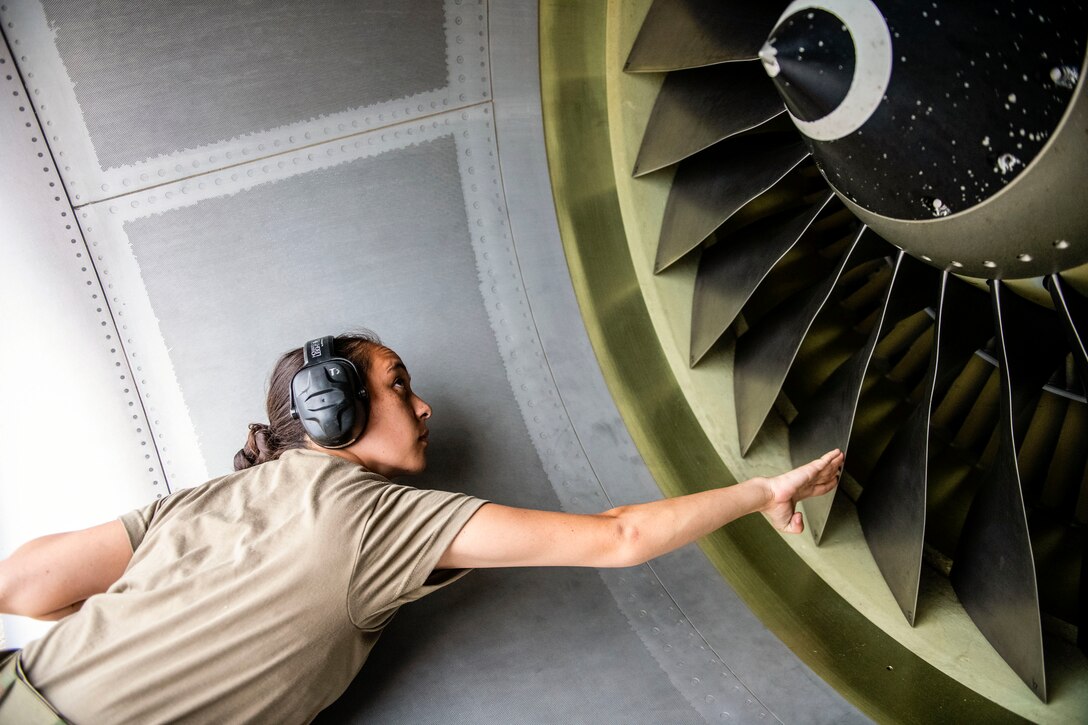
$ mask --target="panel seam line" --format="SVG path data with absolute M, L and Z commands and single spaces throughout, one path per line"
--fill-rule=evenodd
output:
M 16 56 L 6 35 L 0 27 L 0 36 L 3 40 L 15 71 L 18 75 L 27 99 L 26 103 L 33 114 L 44 146 L 48 150 L 50 161 L 57 176 L 59 191 L 64 194 L 69 208 L 72 212 L 72 220 L 88 258 L 89 263 L 102 296 L 103 304 L 112 324 L 118 347 L 122 354 L 131 384 L 133 388 L 145 422 L 167 495 L 172 493 L 168 477 L 145 404 L 141 388 L 137 381 L 118 321 L 115 315 L 100 274 L 94 255 L 89 248 L 83 227 L 78 218 L 77 209 L 74 205 L 66 185 L 61 177 L 61 169 L 50 143 L 37 108 L 26 91 L 28 87 L 21 67 L 15 60 Z
M 490 99 L 474 103 L 450 108 L 421 115 L 410 120 L 405 120 L 338 136 L 332 137 L 261 156 L 258 156 L 184 176 L 174 178 L 121 193 L 85 202 L 72 208 L 77 210 L 87 206 L 114 201 L 162 188 L 186 181 L 203 178 L 263 161 L 274 159 L 333 143 L 378 132 L 412 125 L 418 122 L 455 112 L 473 109 L 490 104 Z

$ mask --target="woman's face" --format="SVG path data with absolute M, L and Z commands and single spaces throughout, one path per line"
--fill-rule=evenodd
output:
M 376 347 L 371 355 L 366 376 L 366 383 L 369 399 L 369 417 L 363 435 L 348 448 L 366 469 L 387 477 L 419 473 L 425 469 L 428 431 L 425 420 L 431 416 L 431 407 L 412 391 L 410 376 L 399 356 L 387 347 Z

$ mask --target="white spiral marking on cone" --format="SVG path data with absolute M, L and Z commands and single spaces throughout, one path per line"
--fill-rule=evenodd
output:
M 846 136 L 861 127 L 871 116 L 879 106 L 889 85 L 893 59 L 891 35 L 883 15 L 871 0 L 824 0 L 817 2 L 794 0 L 783 13 L 775 27 L 791 16 L 805 10 L 821 10 L 836 16 L 845 26 L 854 44 L 855 58 L 854 72 L 849 90 L 840 105 L 827 115 L 814 121 L 804 121 L 789 113 L 793 122 L 803 134 L 817 141 L 832 141 Z

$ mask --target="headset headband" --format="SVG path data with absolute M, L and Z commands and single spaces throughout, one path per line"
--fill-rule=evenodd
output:
M 335 339 L 333 336 L 327 336 L 308 341 L 303 348 L 304 360 L 304 368 L 319 362 L 326 361 L 334 357 Z

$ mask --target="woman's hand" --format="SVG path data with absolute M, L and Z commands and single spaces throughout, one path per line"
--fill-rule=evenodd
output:
M 758 479 L 766 488 L 768 503 L 762 512 L 769 522 L 778 530 L 788 533 L 801 533 L 805 527 L 801 512 L 796 511 L 796 504 L 803 499 L 824 494 L 833 490 L 837 484 L 844 458 L 843 453 L 836 449 L 816 460 L 775 477 Z

